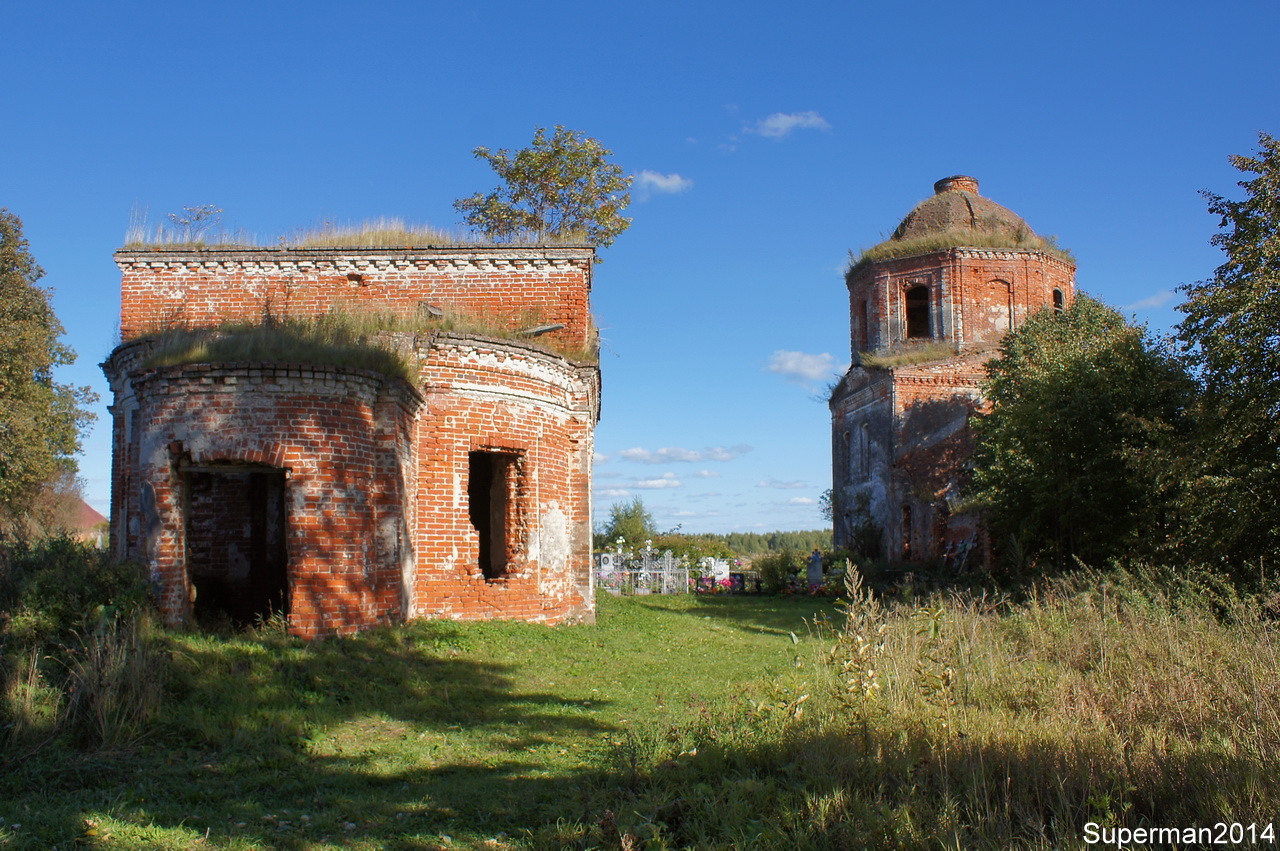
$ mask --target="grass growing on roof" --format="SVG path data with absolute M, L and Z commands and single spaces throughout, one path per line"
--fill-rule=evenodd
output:
M 578 232 L 556 235 L 540 232 L 522 232 L 502 240 L 479 236 L 470 232 L 440 228 L 424 223 L 414 223 L 396 218 L 381 218 L 347 224 L 326 223 L 310 228 L 302 228 L 273 240 L 264 241 L 244 231 L 229 231 L 221 228 L 199 231 L 164 223 L 152 224 L 138 217 L 127 229 L 123 248 L 127 250 L 154 248 L 177 249 L 298 248 L 421 248 L 502 244 L 515 245 L 587 245 L 585 233 Z
M 926 236 L 899 240 L 887 240 L 863 251 L 855 257 L 851 251 L 850 264 L 846 274 L 851 274 L 871 262 L 928 253 L 951 248 L 999 248 L 1038 251 L 1046 253 L 1073 264 L 1075 260 L 1071 252 L 1058 246 L 1054 237 L 1041 237 L 1028 230 L 1021 231 L 1015 235 L 969 230 L 951 230 Z
M 914 344 L 894 349 L 858 352 L 856 356 L 858 363 L 864 367 L 888 369 L 913 365 L 955 356 L 955 344 L 939 341 Z
M 418 371 L 413 356 L 392 348 L 389 334 L 452 332 L 519 341 L 542 347 L 578 362 L 593 362 L 599 356 L 592 345 L 577 347 L 565 345 L 552 336 L 531 338 L 521 332 L 544 323 L 536 313 L 523 310 L 507 316 L 491 315 L 477 316 L 448 310 L 438 317 L 424 310 L 409 314 L 383 309 L 361 310 L 339 306 L 318 317 L 267 318 L 260 322 L 231 322 L 212 328 L 170 328 L 154 330 L 139 336 L 154 336 L 157 342 L 145 366 L 168 366 L 197 363 L 244 362 L 313 363 L 366 369 L 412 382 Z

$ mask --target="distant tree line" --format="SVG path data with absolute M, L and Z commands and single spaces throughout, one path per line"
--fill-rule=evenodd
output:
M 669 549 L 676 555 L 687 555 L 695 559 L 705 556 L 722 558 L 751 557 L 787 551 L 809 551 L 815 548 L 829 550 L 832 546 L 832 530 L 781 531 L 764 533 L 746 532 L 718 533 L 682 533 L 677 530 L 660 532 L 641 498 L 637 496 L 628 501 L 615 503 L 611 508 L 608 518 L 593 537 L 596 551 L 616 549 L 619 545 L 626 549 L 638 549 L 648 541 L 658 551 Z

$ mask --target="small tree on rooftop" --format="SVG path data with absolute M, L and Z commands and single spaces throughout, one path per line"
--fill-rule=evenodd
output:
M 506 185 L 455 201 L 454 206 L 467 224 L 493 240 L 504 241 L 530 234 L 542 238 L 580 238 L 600 247 L 609 246 L 632 222 L 621 213 L 630 203 L 631 177 L 607 159 L 613 153 L 596 140 L 559 125 L 549 136 L 545 128 L 537 128 L 531 146 L 515 151 L 508 149 L 492 151 L 482 145 L 472 151 L 477 158 L 487 161 Z

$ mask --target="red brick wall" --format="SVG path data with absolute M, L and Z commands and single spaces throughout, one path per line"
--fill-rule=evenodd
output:
M 862 267 L 849 280 L 852 352 L 926 342 L 907 340 L 905 294 L 913 285 L 929 286 L 933 339 L 951 342 L 960 349 L 993 347 L 1010 328 L 1019 326 L 1033 311 L 1053 307 L 1053 289 L 1061 290 L 1065 305 L 1074 297 L 1074 266 L 1042 252 L 998 249 L 960 248 L 882 261 Z
M 208 540 L 188 542 L 189 470 L 215 469 L 220 463 L 286 470 L 285 520 L 289 583 L 289 622 L 294 633 L 310 637 L 398 619 L 403 613 L 403 561 L 413 555 L 403 508 L 414 474 L 412 454 L 406 451 L 421 399 L 411 387 L 365 371 L 337 367 L 245 364 L 205 364 L 140 371 L 131 376 L 132 394 L 115 406 L 119 415 L 136 410 L 134 449 L 120 466 L 113 515 L 125 517 L 123 552 L 148 560 L 166 619 L 177 623 L 190 615 L 192 591 L 187 559 L 193 542 L 199 554 Z M 153 544 L 147 543 L 147 489 L 153 491 L 158 531 Z M 233 508 L 222 523 L 238 521 Z
M 467 619 L 504 617 L 546 622 L 594 619 L 590 572 L 590 477 L 598 388 L 595 368 L 577 366 L 528 346 L 458 337 L 438 340 L 423 356 L 421 372 L 427 410 L 418 424 L 420 455 L 416 511 L 420 521 L 415 539 L 419 567 L 412 603 L 414 615 Z M 509 508 L 510 563 L 504 578 L 485 579 L 479 565 L 479 539 L 467 513 L 469 455 L 475 451 L 496 452 L 515 459 L 515 500 Z
M 405 250 L 375 249 L 279 249 L 121 250 L 114 257 L 122 273 L 121 332 L 125 340 L 147 331 L 178 325 L 201 327 L 239 318 L 257 319 L 268 313 L 277 316 L 314 316 L 340 304 L 355 303 L 413 313 L 422 302 L 462 313 L 502 317 L 511 329 L 525 329 L 531 324 L 562 324 L 566 327 L 549 335 L 569 346 L 582 346 L 591 340 L 589 297 L 594 251 L 588 248 L 504 246 Z

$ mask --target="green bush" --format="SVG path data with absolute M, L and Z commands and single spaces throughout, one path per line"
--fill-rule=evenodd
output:
M 119 745 L 137 737 L 157 706 L 164 672 L 140 634 L 148 595 L 145 574 L 139 565 L 114 559 L 106 552 L 68 537 L 16 543 L 0 549 L 0 748 L 17 758 L 48 743 L 57 734 L 66 732 L 80 745 Z
M 760 574 L 762 592 L 769 594 L 777 594 L 794 588 L 803 578 L 806 568 L 806 553 L 790 550 L 784 550 L 754 559 L 753 566 Z
M 107 552 L 68 537 L 59 537 L 32 543 L 17 543 L 0 552 L 0 636 L 6 644 L 30 646 L 45 642 L 61 643 L 98 620 L 110 620 L 117 614 L 146 604 L 148 588 L 144 571 L 140 565 L 115 559 Z

